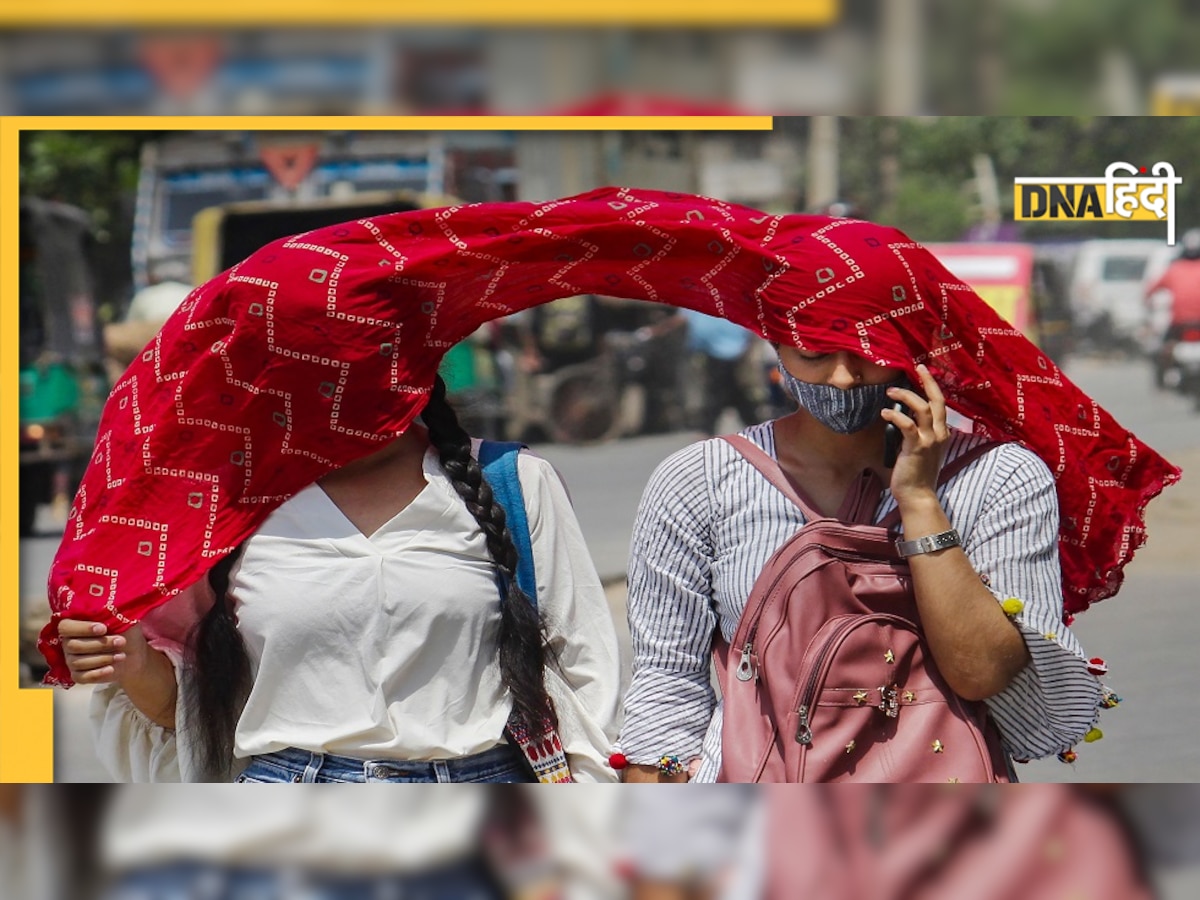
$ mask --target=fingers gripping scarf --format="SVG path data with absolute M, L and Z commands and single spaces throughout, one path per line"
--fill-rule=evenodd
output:
M 444 352 L 487 321 L 570 294 L 593 293 L 663 302 L 725 317 L 773 341 L 824 351 L 847 350 L 913 375 L 916 362 L 927 362 L 953 408 L 976 421 L 987 436 L 1020 441 L 1044 459 L 1056 477 L 1061 513 L 1060 545 L 1066 608 L 1076 612 L 1118 590 L 1124 566 L 1144 539 L 1143 506 L 1180 473 L 1120 425 L 923 248 L 896 230 L 861 221 L 762 212 L 692 195 L 608 188 L 551 202 L 472 205 L 399 213 L 332 226 L 273 242 L 194 291 L 112 390 L 48 583 L 53 615 L 39 645 L 51 664 L 49 683 L 69 680 L 54 630 L 60 616 L 95 619 L 120 632 L 193 583 L 259 525 L 276 506 L 332 469 L 370 452 L 405 429 L 421 411 Z

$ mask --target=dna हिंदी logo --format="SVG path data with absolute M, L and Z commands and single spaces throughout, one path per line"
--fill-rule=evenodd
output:
M 1149 170 L 1124 162 L 1114 162 L 1107 166 L 1104 177 L 1044 178 L 1024 177 L 1014 178 L 1014 219 L 1019 220 L 1167 221 L 1167 245 L 1175 245 L 1175 187 L 1183 182 L 1169 162 L 1157 162 Z

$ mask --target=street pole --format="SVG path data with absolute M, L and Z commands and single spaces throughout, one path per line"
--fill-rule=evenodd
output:
M 814 212 L 826 207 L 839 197 L 839 124 L 837 116 L 812 116 L 809 120 L 809 126 L 805 201 L 807 210 Z

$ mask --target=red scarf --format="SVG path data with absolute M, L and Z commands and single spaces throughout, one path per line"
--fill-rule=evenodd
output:
M 194 291 L 114 387 L 48 583 L 53 616 L 39 644 L 52 667 L 47 682 L 68 682 L 55 625 L 60 616 L 99 620 L 118 632 L 201 578 L 212 564 L 251 534 L 275 507 L 329 471 L 371 451 L 406 428 L 421 411 L 444 352 L 487 321 L 564 296 L 591 293 L 658 301 L 723 316 L 773 341 L 824 351 L 847 350 L 914 375 L 915 363 L 926 362 L 952 405 L 991 438 L 1018 440 L 1043 458 L 1056 477 L 1061 513 L 1060 544 L 1066 609 L 1074 612 L 1117 592 L 1125 565 L 1145 539 L 1143 507 L 1180 472 L 1120 425 L 928 252 L 897 230 L 861 221 L 802 215 L 775 215 L 687 194 L 609 188 L 546 203 L 481 204 L 399 213 L 337 225 L 273 242 Z

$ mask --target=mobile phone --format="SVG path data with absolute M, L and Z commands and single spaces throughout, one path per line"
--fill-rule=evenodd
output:
M 885 428 L 885 440 L 883 464 L 885 468 L 892 468 L 896 463 L 902 439 L 901 431 L 895 424 L 888 422 Z M 902 402 L 896 400 L 890 407 L 894 411 L 908 415 L 908 410 Z

